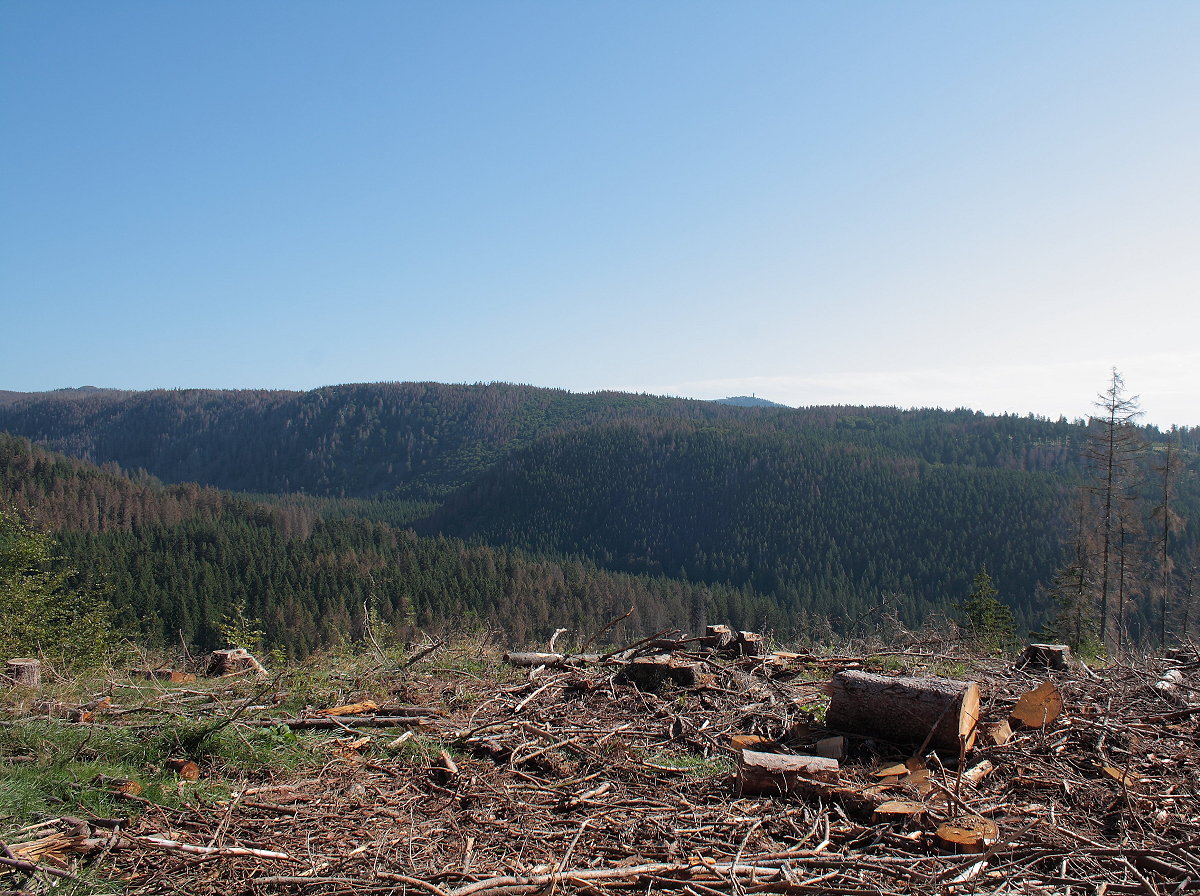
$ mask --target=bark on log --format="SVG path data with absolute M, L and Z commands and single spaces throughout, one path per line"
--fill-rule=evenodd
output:
M 546 666 L 550 667 L 562 664 L 564 660 L 564 655 L 556 653 L 534 652 L 510 652 L 504 654 L 505 661 L 512 665 L 526 667 Z
M 839 764 L 836 760 L 823 757 L 765 753 L 745 749 L 740 754 L 738 772 L 738 783 L 742 794 L 770 794 L 810 791 L 811 787 L 805 787 L 815 781 L 836 785 L 839 774 Z
M 13 658 L 6 661 L 6 676 L 14 685 L 35 688 L 41 685 L 41 670 L 40 661 L 35 658 Z
M 980 691 L 976 683 L 941 678 L 891 677 L 855 671 L 841 671 L 834 676 L 830 686 L 831 702 L 826 714 L 825 724 L 829 728 L 909 745 L 926 746 L 956 753 L 973 745 L 980 711 Z
M 257 659 L 244 648 L 213 651 L 206 673 L 210 677 L 218 677 L 249 670 L 261 675 L 267 674 L 265 669 Z
M 331 716 L 272 719 L 243 719 L 238 722 L 251 727 L 267 727 L 286 726 L 292 729 L 318 729 L 343 730 L 360 727 L 401 727 L 422 728 L 431 726 L 429 717 L 403 716 L 369 716 L 347 716 L 343 717 Z

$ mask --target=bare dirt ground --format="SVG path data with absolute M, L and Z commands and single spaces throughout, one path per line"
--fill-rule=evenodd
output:
M 7 836 L 0 891 L 234 894 L 430 894 L 436 896 L 660 893 L 735 896 L 752 893 L 847 894 L 955 893 L 1168 894 L 1200 890 L 1200 664 L 1193 653 L 1049 673 L 914 646 L 909 652 L 852 656 L 681 657 L 703 665 L 695 686 L 638 687 L 623 680 L 617 661 L 529 669 L 443 647 L 406 668 L 382 666 L 343 675 L 338 694 L 345 703 L 370 699 L 376 706 L 318 716 L 328 705 L 283 712 L 280 695 L 250 705 L 263 686 L 229 681 L 213 700 L 195 703 L 202 683 L 162 689 L 167 710 L 229 718 L 230 729 L 251 732 L 290 718 L 289 728 L 275 728 L 282 746 L 297 737 L 319 761 L 236 779 L 209 764 L 173 809 L 128 796 L 129 812 L 102 817 L 71 807 Z M 948 675 L 980 683 L 983 721 L 1007 720 L 1019 696 L 1051 679 L 1063 701 L 1063 713 L 1043 726 L 1021 728 L 1003 745 L 980 740 L 962 757 L 927 754 L 888 741 L 886 733 L 848 735 L 837 787 L 760 795 L 741 794 L 731 736 L 761 735 L 758 750 L 802 753 L 833 732 L 823 729 L 824 681 L 847 666 L 880 672 Z M 989 819 L 996 830 L 956 854 L 936 832 L 955 818 Z M 116 704 L 96 710 L 88 725 L 120 725 L 125 718 Z M 872 811 L 885 799 L 911 805 L 900 815 Z M 908 759 L 910 773 L 879 773 Z

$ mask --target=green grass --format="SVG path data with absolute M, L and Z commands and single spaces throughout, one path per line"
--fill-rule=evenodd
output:
M 735 770 L 733 762 L 729 757 L 722 755 L 705 756 L 695 753 L 667 751 L 656 751 L 645 755 L 642 760 L 653 766 L 684 772 L 686 777 L 691 780 L 699 780 L 714 777 L 722 777 L 733 774 Z

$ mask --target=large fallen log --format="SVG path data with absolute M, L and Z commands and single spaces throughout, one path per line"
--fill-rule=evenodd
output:
M 835 673 L 829 688 L 831 700 L 824 722 L 828 728 L 913 746 L 926 747 L 956 753 L 973 745 L 980 712 L 980 690 L 974 682 L 931 677 L 891 677 L 851 670 Z

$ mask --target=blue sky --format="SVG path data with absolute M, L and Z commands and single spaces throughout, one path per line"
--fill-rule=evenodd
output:
M 387 380 L 512 381 L 584 391 L 615 389 L 707 398 L 753 393 L 787 404 L 884 404 L 1084 416 L 1115 364 L 1153 423 L 1200 425 L 1200 2 L 1185 2 L 461 2 L 208 0 L 204 3 L 0 1 L 0 305 L 5 323 L 0 389 L 33 391 L 71 386 L 289 388 Z

